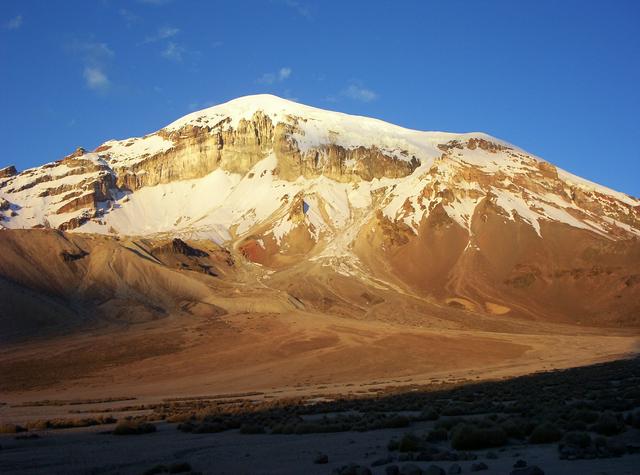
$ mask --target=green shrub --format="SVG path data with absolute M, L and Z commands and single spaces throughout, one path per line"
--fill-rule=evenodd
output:
M 537 426 L 532 432 L 529 437 L 529 443 L 534 444 L 541 444 L 557 442 L 562 438 L 562 432 L 556 425 L 549 423 L 544 423 Z
M 457 427 L 452 431 L 451 444 L 454 449 L 459 450 L 474 450 L 487 448 L 498 447 L 505 445 L 508 439 L 505 431 L 501 427 L 482 428 L 472 425 L 464 424 Z

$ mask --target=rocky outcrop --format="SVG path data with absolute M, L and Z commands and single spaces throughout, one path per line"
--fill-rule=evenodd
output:
M 387 177 L 396 178 L 407 176 L 417 168 L 420 162 L 417 157 L 411 156 L 405 151 L 400 159 L 376 147 L 346 147 L 335 144 L 325 144 L 302 151 L 296 137 L 304 133 L 298 126 L 296 118 L 289 118 L 291 122 L 275 122 L 261 111 L 257 111 L 250 119 L 241 119 L 235 127 L 229 126 L 229 120 L 223 120 L 212 126 L 187 125 L 175 131 L 159 131 L 158 135 L 173 142 L 174 146 L 168 150 L 147 156 L 133 164 L 125 164 L 114 167 L 117 177 L 117 186 L 133 191 L 146 186 L 202 177 L 219 168 L 231 173 L 247 174 L 255 164 L 273 152 L 278 159 L 277 176 L 286 180 L 295 180 L 301 176 L 308 178 L 324 176 L 340 182 L 348 182 Z M 109 147 L 101 146 L 95 150 L 109 156 Z
M 76 228 L 99 214 L 100 203 L 113 200 L 116 192 L 114 175 L 107 162 L 97 154 L 88 153 L 80 147 L 75 152 L 60 160 L 10 176 L 3 181 L 2 193 L 7 197 L 0 197 L 3 201 L 16 203 L 10 217 L 20 219 L 26 211 L 28 227 L 54 227 L 65 230 Z M 46 207 L 43 218 L 32 215 L 28 210 L 34 201 Z M 63 215 L 59 219 L 56 215 Z
M 7 167 L 0 169 L 0 178 L 6 178 L 11 177 L 17 174 L 17 170 L 16 170 L 15 166 L 12 165 Z

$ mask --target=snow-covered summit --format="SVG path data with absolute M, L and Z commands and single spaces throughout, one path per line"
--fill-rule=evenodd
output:
M 258 94 L 236 98 L 225 103 L 191 113 L 171 123 L 162 130 L 172 132 L 187 126 L 236 128 L 241 120 L 250 120 L 258 111 L 271 118 L 274 123 L 280 122 L 287 123 L 294 122 L 301 129 L 296 138 L 301 149 L 306 149 L 321 144 L 334 143 L 348 147 L 377 145 L 388 148 L 401 147 L 422 150 L 455 139 L 482 138 L 509 145 L 502 141 L 480 132 L 456 134 L 451 133 L 413 130 L 389 123 L 379 119 L 326 110 L 310 106 L 269 94 Z

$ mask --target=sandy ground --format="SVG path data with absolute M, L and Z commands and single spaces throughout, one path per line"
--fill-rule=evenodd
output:
M 258 391 L 264 393 L 261 397 L 281 397 L 291 395 L 367 393 L 389 386 L 402 386 L 440 381 L 497 379 L 549 369 L 585 365 L 617 358 L 638 351 L 637 336 L 600 335 L 589 329 L 573 329 L 573 335 L 550 327 L 547 333 L 506 333 L 475 330 L 441 330 L 304 313 L 287 314 L 248 314 L 206 319 L 164 321 L 161 327 L 134 326 L 126 333 L 75 336 L 0 350 L 1 392 L 0 418 L 5 421 L 21 422 L 44 417 L 68 417 L 70 408 L 65 406 L 13 407 L 27 401 L 94 399 L 114 397 L 135 398 L 135 404 L 158 401 L 165 398 Z M 107 403 L 90 406 L 98 409 L 115 405 Z

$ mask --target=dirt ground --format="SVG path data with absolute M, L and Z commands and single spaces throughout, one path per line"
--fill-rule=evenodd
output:
M 35 414 L 13 405 L 30 401 L 121 397 L 136 398 L 137 402 L 157 401 L 164 398 L 259 391 L 267 397 L 292 395 L 354 392 L 359 384 L 367 384 L 367 391 L 391 385 L 398 386 L 436 381 L 496 379 L 550 369 L 585 365 L 617 358 L 637 352 L 638 338 L 634 335 L 603 335 L 601 330 L 536 326 L 537 333 L 505 333 L 492 331 L 435 329 L 373 321 L 363 321 L 317 314 L 298 312 L 289 314 L 239 314 L 212 319 L 202 318 L 164 320 L 162 325 L 136 325 L 125 331 L 76 335 L 0 349 L 0 403 L 0 418 L 17 422 L 36 416 L 59 416 L 58 408 L 51 407 L 52 414 Z
M 351 463 L 369 466 L 374 461 L 389 454 L 386 446 L 390 439 L 405 433 L 407 429 L 389 429 L 366 432 L 348 432 L 329 434 L 287 435 L 247 435 L 232 431 L 215 434 L 187 434 L 177 431 L 174 424 L 159 424 L 157 433 L 136 436 L 122 437 L 101 433 L 111 427 L 62 430 L 42 433 L 42 438 L 30 440 L 17 440 L 9 436 L 0 436 L 0 472 L 8 474 L 71 474 L 104 473 L 139 474 L 159 464 L 188 462 L 194 471 L 210 474 L 329 474 L 332 469 Z M 571 474 L 598 475 L 635 475 L 640 464 L 640 454 L 626 455 L 620 458 L 591 460 L 558 460 L 556 444 L 537 446 L 511 446 L 504 449 L 477 451 L 478 459 L 474 462 L 468 461 L 458 462 L 464 473 L 469 473 L 472 463 L 485 462 L 490 469 L 479 473 L 494 474 L 508 474 L 517 460 L 522 459 L 543 469 L 546 475 Z M 454 462 L 393 462 L 401 467 L 410 463 L 425 469 L 434 463 L 447 471 Z M 318 453 L 328 454 L 329 463 L 325 465 L 313 464 L 314 459 Z M 385 466 L 371 467 L 372 474 L 385 474 Z M 415 427 L 417 431 L 430 427 L 427 422 Z M 498 458 L 487 458 L 487 452 L 494 452 Z

